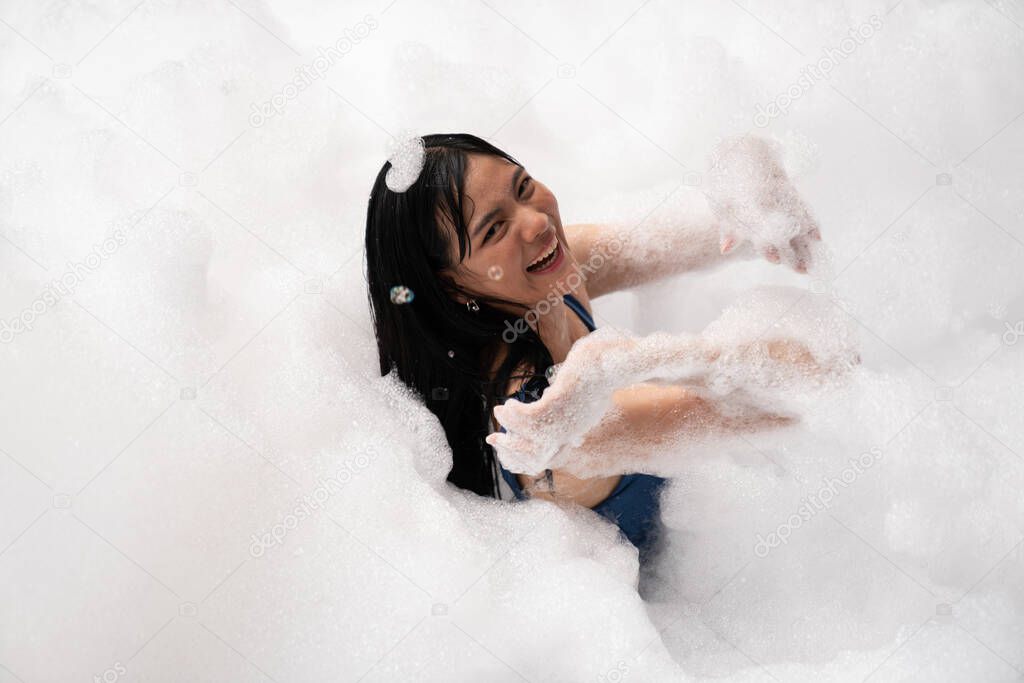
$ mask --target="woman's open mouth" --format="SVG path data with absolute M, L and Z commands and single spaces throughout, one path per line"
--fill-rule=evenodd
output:
M 550 249 L 526 268 L 527 272 L 534 274 L 545 274 L 553 271 L 560 267 L 564 261 L 564 253 L 560 241 L 555 237 L 553 248 Z

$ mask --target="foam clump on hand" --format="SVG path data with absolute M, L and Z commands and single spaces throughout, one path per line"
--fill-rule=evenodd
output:
M 565 362 L 559 365 L 550 385 L 538 402 L 525 404 L 513 399 L 495 409 L 495 417 L 511 434 L 503 439 L 493 434 L 487 441 L 497 447 L 503 463 L 518 472 L 536 474 L 544 470 L 565 444 L 578 443 L 586 432 L 598 423 L 609 406 L 617 377 L 630 369 L 630 353 L 637 343 L 635 334 L 605 326 L 576 342 Z
M 388 161 L 392 164 L 385 177 L 386 185 L 391 191 L 399 193 L 407 191 L 416 181 L 422 170 L 425 157 L 425 151 L 423 139 L 417 135 L 397 141 L 389 156 Z
M 799 271 L 806 271 L 812 264 L 811 242 L 820 238 L 817 224 L 787 175 L 777 145 L 762 138 L 746 136 L 723 141 L 712 154 L 711 165 L 706 175 L 704 189 L 710 205 L 720 223 L 721 252 L 726 253 L 748 242 L 754 250 L 774 262 L 783 262 Z

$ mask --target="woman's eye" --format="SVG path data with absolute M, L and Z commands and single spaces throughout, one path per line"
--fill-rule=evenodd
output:
M 496 233 L 498 228 L 502 224 L 499 222 L 495 222 L 490 228 L 485 235 L 483 241 L 485 242 Z
M 528 184 L 533 180 L 529 177 L 524 177 L 521 182 L 519 188 L 519 195 L 521 196 L 525 193 L 528 188 Z

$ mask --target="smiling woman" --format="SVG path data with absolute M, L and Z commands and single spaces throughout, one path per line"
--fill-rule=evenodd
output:
M 391 163 L 383 165 L 372 193 L 367 222 L 368 275 L 382 374 L 394 369 L 405 383 L 419 391 L 443 425 L 453 452 L 452 483 L 484 495 L 501 497 L 499 472 L 518 499 L 532 495 L 584 505 L 619 523 L 626 537 L 645 550 L 649 544 L 648 530 L 656 516 L 656 493 L 662 479 L 640 475 L 580 479 L 567 473 L 548 471 L 545 477 L 513 476 L 500 466 L 485 437 L 499 427 L 491 412 L 511 394 L 523 399 L 529 387 L 539 399 L 545 370 L 564 359 L 575 341 L 593 329 L 585 283 L 576 278 L 575 296 L 565 295 L 576 313 L 566 314 L 566 306 L 542 309 L 548 314 L 534 317 L 534 325 L 521 327 L 516 324 L 555 291 L 564 291 L 572 253 L 554 194 L 508 154 L 470 135 L 434 135 L 424 137 L 424 163 L 418 179 L 402 193 L 390 190 L 386 182 Z M 396 285 L 415 292 L 410 303 L 397 304 L 387 294 Z M 501 334 L 514 326 L 523 331 L 510 340 Z
M 673 227 L 672 239 L 656 241 L 669 246 L 656 257 L 648 251 L 623 250 L 590 278 L 581 278 L 577 252 L 585 259 L 615 230 L 601 226 L 564 227 L 555 195 L 510 155 L 473 135 L 449 134 L 423 136 L 423 163 L 417 178 L 401 191 L 391 190 L 386 181 L 392 163 L 383 164 L 370 195 L 366 229 L 367 278 L 382 375 L 392 371 L 419 394 L 442 424 L 454 457 L 448 481 L 482 495 L 500 497 L 503 481 L 517 498 L 536 497 L 589 507 L 613 521 L 643 554 L 650 549 L 658 516 L 657 497 L 663 479 L 616 470 L 584 479 L 559 469 L 513 475 L 499 464 L 489 434 L 503 430 L 494 413 L 511 396 L 522 402 L 541 398 L 551 368 L 565 360 L 576 342 L 594 330 L 588 287 L 592 280 L 602 294 L 724 259 L 717 245 L 718 224 L 708 214 Z M 667 436 L 685 430 L 722 428 L 716 407 L 675 386 L 644 384 L 614 394 L 618 419 L 591 434 L 589 439 L 627 447 L 663 429 Z M 397 287 L 405 294 L 397 299 L 389 294 Z M 560 421 L 568 430 L 571 419 Z
M 555 198 L 524 175 L 524 170 L 510 155 L 472 135 L 430 135 L 423 138 L 425 153 L 421 174 L 405 192 L 392 192 L 385 184 L 390 162 L 382 166 L 371 193 L 367 217 L 366 241 L 368 292 L 376 332 L 381 374 L 394 371 L 403 382 L 417 391 L 441 422 L 454 454 L 450 482 L 485 496 L 499 496 L 496 461 L 492 450 L 484 441 L 489 431 L 489 414 L 520 365 L 545 368 L 552 364 L 550 353 L 535 331 L 530 328 L 508 345 L 501 342 L 502 331 L 517 320 L 544 289 L 525 268 L 536 255 L 513 254 L 507 234 L 513 220 L 518 227 L 527 220 L 535 237 L 558 221 Z M 393 304 L 389 292 L 394 286 L 407 287 L 415 296 L 408 304 Z
M 371 195 L 367 226 L 368 278 L 382 373 L 394 369 L 405 383 L 418 390 L 444 427 L 454 453 L 450 482 L 484 495 L 499 496 L 499 469 L 492 450 L 483 440 L 491 432 L 490 413 L 510 392 L 564 358 L 574 341 L 589 331 L 579 319 L 566 317 L 564 307 L 539 319 L 535 327 L 525 327 L 510 343 L 501 335 L 559 286 L 572 255 L 554 194 L 508 154 L 471 135 L 433 135 L 424 137 L 425 159 L 419 179 L 404 192 L 392 192 L 384 181 L 391 164 L 384 164 Z M 596 504 L 614 488 L 617 478 L 583 484 L 567 476 L 559 488 L 569 491 L 576 485 L 584 503 Z M 401 285 L 415 292 L 411 303 L 396 305 L 389 297 L 390 289 Z M 583 305 L 590 306 L 583 286 L 576 292 Z
M 390 191 L 385 182 L 391 163 L 381 169 L 371 195 L 367 220 L 366 243 L 370 302 L 376 329 L 381 372 L 395 371 L 406 384 L 417 390 L 442 423 L 454 454 L 450 482 L 483 495 L 500 496 L 499 469 L 492 449 L 483 439 L 492 431 L 490 411 L 523 383 L 563 359 L 574 341 L 588 332 L 580 320 L 567 320 L 563 310 L 541 318 L 535 326 L 519 326 L 526 314 L 558 288 L 572 256 L 554 195 L 511 156 L 473 135 L 425 135 L 423 167 L 417 180 L 403 192 Z M 410 303 L 395 304 L 388 293 L 398 285 L 414 292 Z M 519 332 L 510 339 L 501 334 L 514 327 Z M 577 294 L 589 306 L 585 287 Z

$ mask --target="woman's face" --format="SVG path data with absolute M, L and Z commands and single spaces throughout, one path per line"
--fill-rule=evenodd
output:
M 568 250 L 556 199 L 547 187 L 530 176 L 527 170 L 499 157 L 469 154 L 465 179 L 465 218 L 471 248 L 465 260 L 453 267 L 448 275 L 462 288 L 480 295 L 512 300 L 531 307 L 544 298 L 571 272 L 572 257 Z M 453 262 L 458 262 L 458 243 L 453 234 L 451 244 Z M 466 299 L 459 294 L 458 300 L 463 303 Z

